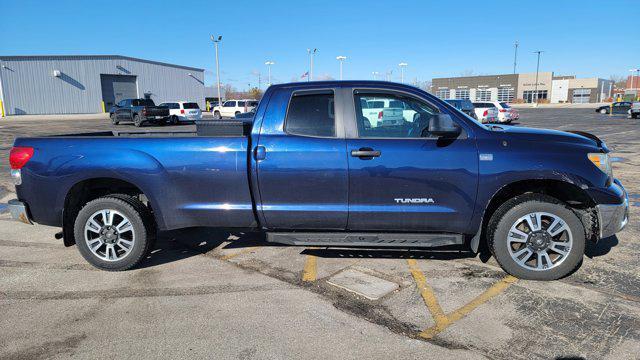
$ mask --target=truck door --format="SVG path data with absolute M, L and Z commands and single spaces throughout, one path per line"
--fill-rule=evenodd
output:
M 465 232 L 473 214 L 478 182 L 478 157 L 476 144 L 470 133 L 463 128 L 462 133 L 456 139 L 442 139 L 428 133 L 429 120 L 440 111 L 436 105 L 409 94 L 374 90 L 355 90 L 352 97 L 355 114 L 348 115 L 356 126 L 347 125 L 347 150 L 349 165 L 349 212 L 348 229 L 353 230 Z M 379 101 L 397 106 L 400 101 L 407 114 L 414 114 L 400 124 L 372 126 L 362 105 L 374 101 Z
M 301 229 L 342 230 L 346 229 L 348 210 L 348 162 L 345 149 L 344 129 L 341 125 L 341 113 L 337 117 L 335 91 L 331 89 L 316 91 L 292 91 L 288 89 L 282 89 L 272 95 L 262 120 L 262 125 L 258 141 L 254 149 L 253 157 L 257 170 L 259 200 L 256 199 L 259 215 L 266 226 L 272 229 Z

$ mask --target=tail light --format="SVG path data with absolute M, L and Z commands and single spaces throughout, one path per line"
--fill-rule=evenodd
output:
M 31 147 L 13 147 L 10 152 L 9 160 L 10 164 L 12 170 L 19 170 L 30 160 L 34 153 L 34 149 Z
M 144 108 L 142 110 L 142 115 L 145 116 L 147 115 L 147 110 L 148 109 Z
M 380 111 L 378 115 L 378 119 L 382 119 L 383 117 L 383 111 Z
M 484 118 L 485 117 L 488 116 L 488 110 L 485 110 L 483 113 Z
M 505 109 L 499 109 L 499 112 L 503 113 L 508 111 Z
M 183 110 L 182 108 L 180 111 L 181 114 L 184 114 L 185 112 L 184 108 Z

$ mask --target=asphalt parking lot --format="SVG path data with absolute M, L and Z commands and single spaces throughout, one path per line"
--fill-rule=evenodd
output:
M 561 281 L 541 282 L 518 280 L 503 273 L 494 260 L 459 251 L 355 250 L 277 246 L 265 243 L 259 234 L 193 229 L 162 234 L 153 252 L 139 269 L 118 273 L 100 272 L 86 264 L 75 248 L 66 248 L 53 236 L 57 229 L 41 226 L 30 226 L 10 221 L 5 211 L 0 217 L 0 358 L 172 358 L 214 357 L 221 358 L 437 358 L 546 359 L 554 358 L 639 359 L 640 350 L 640 224 L 637 220 L 640 213 L 640 120 L 596 114 L 590 109 L 520 109 L 522 126 L 588 131 L 604 139 L 613 152 L 615 176 L 621 180 L 631 196 L 631 220 L 624 232 L 588 246 L 581 269 Z M 8 152 L 14 137 L 114 129 L 107 120 L 77 121 L 0 121 L 0 197 L 3 203 L 13 195 L 8 175 Z M 117 129 L 129 129 L 130 125 L 119 125 Z

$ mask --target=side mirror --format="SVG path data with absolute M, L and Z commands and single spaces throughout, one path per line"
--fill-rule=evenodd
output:
M 446 137 L 450 138 L 457 137 L 461 133 L 461 129 L 452 119 L 449 114 L 436 114 L 431 120 L 429 126 L 428 131 L 433 135 L 441 137 Z

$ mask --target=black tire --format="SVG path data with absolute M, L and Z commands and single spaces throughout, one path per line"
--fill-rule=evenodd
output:
M 214 114 L 214 119 L 218 119 L 217 120 L 221 119 L 221 115 L 219 111 L 215 111 Z
M 173 115 L 174 116 L 171 116 L 170 120 L 170 124 L 173 125 L 177 125 L 179 122 L 179 120 L 177 116 Z
M 600 109 L 600 114 L 607 114 L 610 112 L 606 109 Z
M 86 204 L 80 211 L 75 220 L 74 229 L 74 233 L 79 252 L 89 263 L 97 268 L 108 271 L 122 271 L 127 270 L 139 264 L 149 252 L 155 239 L 155 225 L 152 219 L 152 215 L 144 204 L 137 199 L 127 195 L 119 194 L 115 194 L 96 199 Z M 132 226 L 135 237 L 129 253 L 121 259 L 109 261 L 101 258 L 92 252 L 85 240 L 85 226 L 94 213 L 107 209 L 115 210 L 126 216 L 129 222 Z
M 119 121 L 117 119 L 116 114 L 111 114 L 110 117 L 111 121 L 113 125 L 118 125 L 119 123 Z
M 136 127 L 138 127 L 142 126 L 142 119 L 137 113 L 135 116 L 134 114 L 133 122 Z
M 240 114 L 242 113 L 238 111 L 237 110 L 234 114 L 235 118 L 236 117 Z
M 533 280 L 555 280 L 570 274 L 580 266 L 584 254 L 585 240 L 585 231 L 582 223 L 574 211 L 566 204 L 550 196 L 539 194 L 525 194 L 507 201 L 495 211 L 488 224 L 487 237 L 489 248 L 499 264 L 504 271 L 518 278 Z M 522 266 L 513 259 L 508 248 L 507 236 L 510 232 L 511 226 L 524 216 L 534 212 L 547 212 L 560 218 L 568 227 L 572 235 L 573 244 L 562 262 L 548 269 L 532 270 Z

